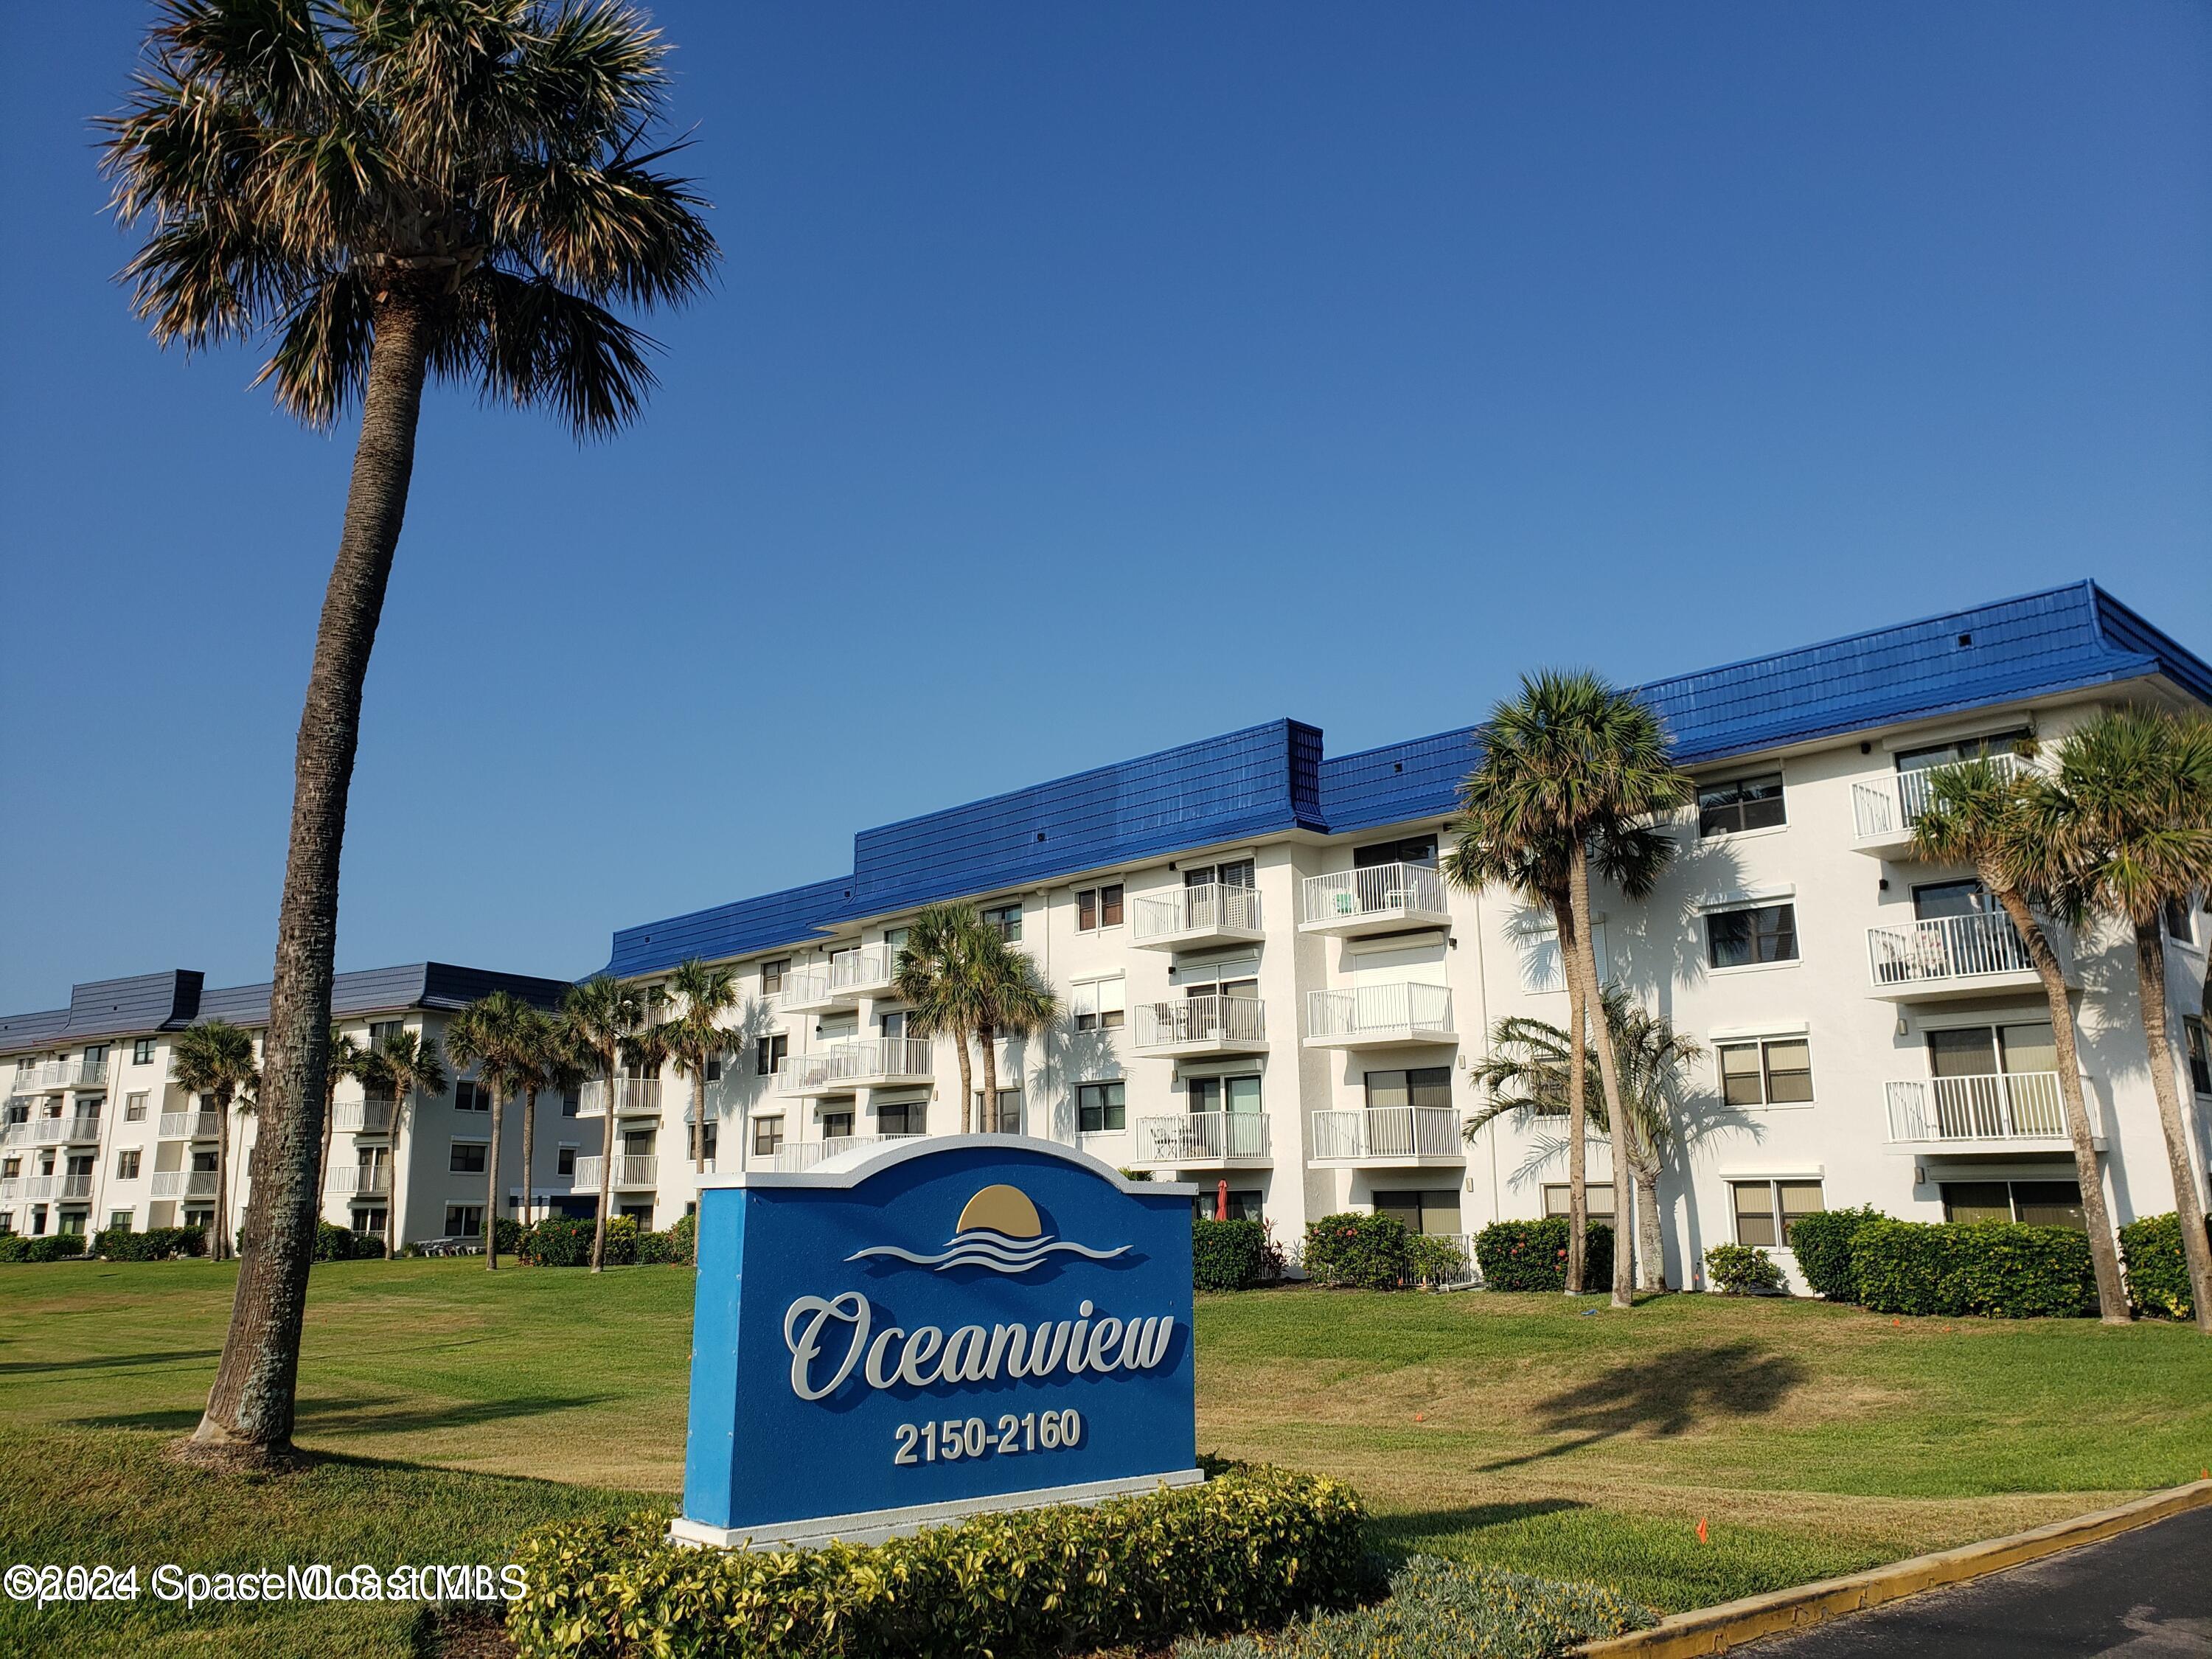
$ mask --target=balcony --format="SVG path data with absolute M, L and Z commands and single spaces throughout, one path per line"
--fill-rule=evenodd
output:
M 9 1092 L 16 1095 L 106 1088 L 109 1073 L 108 1062 L 104 1059 L 95 1061 L 50 1061 L 16 1068 L 7 1085 Z
M 1213 1111 L 1139 1118 L 1137 1122 L 1135 1167 L 1184 1168 L 1263 1166 L 1271 1163 L 1269 1118 L 1262 1113 Z
M 383 1136 L 391 1133 L 394 1113 L 394 1103 L 389 1098 L 367 1098 L 362 1100 L 337 1103 L 334 1109 L 333 1127 L 337 1132 Z
M 1354 1050 L 1455 1042 L 1450 990 L 1445 987 L 1412 982 L 1309 992 L 1306 1047 Z
M 329 1170 L 325 1190 L 331 1194 L 362 1196 L 388 1196 L 392 1191 L 390 1166 L 337 1165 Z M 212 1172 L 205 1172 L 210 1184 L 204 1195 L 195 1190 L 191 1196 L 213 1195 Z M 164 1196 L 160 1185 L 164 1177 L 156 1175 L 155 1196 Z
M 58 1183 L 58 1197 L 64 1201 L 88 1200 L 92 1194 L 93 1176 L 88 1173 L 64 1175 L 56 1178 Z
M 219 1137 L 222 1127 L 222 1115 L 214 1111 L 191 1111 L 187 1112 L 164 1112 L 159 1115 L 158 1137 L 164 1139 L 214 1139 Z
M 216 1194 L 217 1176 L 215 1170 L 155 1171 L 151 1177 L 150 1196 L 158 1199 L 212 1199 Z M 352 1170 L 334 1170 L 327 1188 L 333 1192 L 356 1190 L 339 1182 L 338 1176 L 374 1174 L 381 1180 L 383 1171 L 368 1172 Z M 370 1190 L 380 1192 L 386 1189 L 380 1185 Z
M 1414 927 L 1448 927 L 1450 921 L 1444 886 L 1439 872 L 1432 867 L 1394 863 L 1307 878 L 1300 883 L 1300 932 L 1352 938 Z
M 774 1152 L 772 1168 L 779 1172 L 801 1172 L 829 1159 L 855 1150 L 895 1141 L 922 1139 L 913 1135 L 855 1134 L 828 1137 L 817 1141 L 787 1142 Z
M 96 1143 L 100 1138 L 100 1117 L 97 1115 L 77 1114 L 66 1116 L 39 1118 L 32 1122 L 31 1145 L 85 1144 Z
M 855 1006 L 864 997 L 884 994 L 889 991 L 895 966 L 895 951 L 888 945 L 879 945 L 841 951 L 832 955 L 827 963 L 793 969 L 787 973 L 778 1004 L 786 1013 L 815 1012 Z
M 658 1157 L 629 1155 L 615 1157 L 609 1185 L 615 1189 L 652 1188 L 657 1182 Z M 602 1159 L 601 1155 L 585 1155 L 575 1158 L 574 1191 L 596 1191 L 600 1183 Z
M 2038 989 L 2041 984 L 2024 942 L 2007 915 L 1999 912 L 1929 919 L 1897 926 L 1869 928 L 1868 934 L 1872 995 L 1893 1001 L 1919 1001 L 2005 991 Z
M 802 1097 L 846 1091 L 859 1086 L 872 1087 L 927 1084 L 932 1079 L 932 1044 L 926 1040 L 902 1038 L 852 1039 L 834 1043 L 811 1054 L 787 1057 L 778 1076 L 778 1093 Z
M 1960 1155 L 2071 1151 L 2057 1072 L 1998 1073 L 1888 1082 L 1886 1089 L 1890 1145 L 1909 1151 Z M 2106 1147 L 2100 1111 L 2095 1097 L 2084 1091 L 2084 1103 L 2095 1149 Z
M 1140 896 L 1132 900 L 1132 942 L 1138 947 L 1172 951 L 1262 940 L 1261 897 L 1256 890 L 1208 883 L 1154 895 Z
M 1312 1163 L 1339 1167 L 1457 1167 L 1466 1162 L 1461 1113 L 1453 1108 L 1402 1106 L 1312 1113 Z
M 18 1176 L 0 1180 L 0 1199 L 34 1200 L 50 1200 L 58 1196 L 60 1185 L 67 1177 L 53 1174 Z
M 1914 827 L 1933 803 L 1932 770 L 1906 770 L 1880 781 L 1853 783 L 1854 849 L 1878 857 L 1894 857 L 1911 852 Z M 1986 757 L 2000 776 L 2009 779 L 2031 769 L 2027 761 L 2008 752 Z
M 661 1109 L 661 1081 L 657 1078 L 624 1076 L 616 1079 L 616 1116 L 622 1117 L 659 1116 Z M 597 1119 L 605 1117 L 608 1090 L 605 1079 L 594 1079 L 583 1084 L 577 1115 L 578 1119 Z
M 1138 1005 L 1134 1010 L 1133 1049 L 1139 1054 L 1170 1056 L 1249 1054 L 1267 1049 L 1263 1001 L 1255 998 L 1212 994 Z

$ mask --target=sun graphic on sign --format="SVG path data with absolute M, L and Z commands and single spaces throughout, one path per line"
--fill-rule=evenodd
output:
M 943 1271 L 956 1267 L 976 1267 L 1006 1274 L 1021 1274 L 1040 1266 L 1055 1255 L 1070 1255 L 1103 1262 L 1126 1254 L 1132 1248 L 1127 1244 L 1104 1250 L 1047 1234 L 1035 1203 L 1025 1193 L 1010 1184 L 994 1183 L 978 1189 L 961 1210 L 946 1249 L 935 1254 L 920 1254 L 896 1245 L 877 1245 L 856 1252 L 847 1260 L 883 1259 Z

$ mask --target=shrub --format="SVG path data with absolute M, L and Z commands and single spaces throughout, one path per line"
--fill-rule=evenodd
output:
M 504 1255 L 520 1256 L 522 1251 L 526 1230 L 523 1224 L 511 1217 L 501 1216 L 494 1218 L 492 1239 L 498 1251 Z
M 1407 1240 L 1407 1263 L 1409 1278 L 1420 1284 L 1435 1286 L 1464 1282 L 1470 1275 L 1471 1265 L 1460 1243 L 1452 1237 L 1408 1233 Z
M 32 1237 L 16 1234 L 0 1236 L 0 1262 L 48 1263 L 84 1258 L 88 1240 L 82 1234 L 55 1234 Z
M 192 1225 L 155 1229 L 137 1233 L 125 1227 L 105 1230 L 94 1237 L 94 1253 L 107 1260 L 121 1261 L 148 1261 L 202 1255 L 205 1249 L 205 1227 Z
M 2137 1220 L 2120 1229 L 2119 1238 L 2130 1304 L 2137 1316 L 2191 1321 L 2195 1314 L 2178 1213 L 2169 1212 Z M 2212 1220 L 2208 1220 L 2208 1235 L 2212 1235 Z
M 640 1265 L 667 1265 L 671 1261 L 671 1234 L 665 1231 L 643 1231 L 636 1234 L 634 1260 Z
M 1708 1249 L 1705 1258 L 1709 1281 L 1716 1290 L 1733 1295 L 1780 1290 L 1784 1283 L 1783 1272 L 1763 1249 L 1737 1243 L 1724 1243 Z
M 1648 1627 L 1656 1621 L 1650 1611 L 1604 1588 L 1545 1580 L 1493 1567 L 1414 1555 L 1390 1576 L 1389 1598 L 1370 1607 L 1317 1613 L 1306 1621 L 1264 1636 L 1244 1634 L 1221 1640 L 1184 1640 L 1174 1647 L 1170 1659 L 1368 1659 L 1383 1653 L 1400 1659 L 1550 1659 L 1589 1641 Z
M 378 1233 L 356 1231 L 325 1220 L 319 1223 L 313 1260 L 320 1261 L 380 1259 L 385 1255 L 384 1241 Z
M 1476 1237 L 1476 1255 L 1486 1288 L 1507 1291 L 1564 1291 L 1570 1229 L 1565 1216 L 1550 1216 L 1536 1221 L 1504 1221 L 1486 1227 Z M 1602 1289 L 1610 1284 L 1613 1268 L 1613 1230 L 1608 1224 L 1591 1220 L 1586 1230 L 1585 1289 Z
M 1888 1218 L 1871 1206 L 1815 1212 L 1797 1218 L 1791 1224 L 1790 1240 L 1799 1271 L 1813 1292 L 1832 1301 L 1854 1303 L 1861 1298 L 1852 1265 L 1852 1249 L 1860 1231 L 1867 1223 Z
M 809 1659 L 954 1659 L 955 1655 L 1073 1653 L 1281 1623 L 1317 1607 L 1346 1605 L 1370 1583 L 1359 1505 L 1351 1488 L 1328 1478 L 1260 1468 L 1237 1470 L 1202 1485 L 1101 1504 L 992 1514 L 871 1546 L 836 1544 L 804 1552 L 701 1551 L 668 1544 L 662 1516 L 561 1524 L 526 1534 L 516 1549 L 529 1589 L 508 1610 L 507 1627 L 522 1659 L 601 1659 L 649 1652 Z
M 556 1216 L 544 1218 L 533 1224 L 516 1254 L 522 1260 L 536 1265 L 557 1267 L 589 1266 L 594 1228 L 593 1220 L 585 1218 Z
M 1863 1224 L 1853 1247 L 1852 1267 L 1863 1306 L 1876 1312 L 1949 1316 L 1986 1316 L 2002 1317 L 2077 1316 L 2097 1312 L 2094 1273 L 2085 1234 L 2068 1229 L 1995 1222 L 1970 1224 L 1917 1224 L 1883 1218 Z
M 1261 1280 L 1267 1239 L 1261 1223 L 1247 1220 L 1194 1219 L 1193 1225 L 1194 1286 L 1200 1291 L 1230 1291 L 1249 1289 Z
M 1345 1212 L 1325 1217 L 1308 1224 L 1303 1266 L 1310 1276 L 1328 1284 L 1376 1290 L 1395 1290 L 1405 1285 L 1408 1273 L 1406 1229 L 1395 1218 L 1382 1214 Z
M 605 1267 L 635 1265 L 637 1260 L 640 1228 L 633 1217 L 617 1216 L 610 1218 L 606 1226 L 603 1261 Z M 588 1240 L 586 1260 L 588 1266 Z
M 670 1244 L 670 1260 L 676 1264 L 690 1265 L 696 1255 L 696 1215 L 695 1212 L 681 1217 L 668 1231 Z

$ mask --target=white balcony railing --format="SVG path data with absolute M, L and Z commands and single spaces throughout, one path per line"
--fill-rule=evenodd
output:
M 1133 941 L 1138 945 L 1200 936 L 1257 936 L 1262 933 L 1261 895 L 1255 889 L 1207 883 L 1133 899 Z
M 1207 1049 L 1265 1045 L 1265 1004 L 1258 998 L 1210 994 L 1137 1005 L 1135 1010 L 1133 1047 L 1139 1052 L 1149 1050 Z
M 823 1161 L 851 1151 L 886 1142 L 919 1137 L 876 1134 L 830 1136 L 817 1141 L 787 1142 L 774 1152 L 772 1167 L 776 1170 L 789 1172 L 803 1171 Z
M 93 1177 L 89 1173 L 64 1175 L 58 1177 L 58 1189 L 56 1195 L 63 1200 L 86 1200 L 91 1196 Z
M 1300 926 L 1321 930 L 1372 921 L 1448 921 L 1447 898 L 1442 878 L 1436 869 L 1424 866 L 1394 863 L 1306 878 L 1301 884 Z
M 1269 1119 L 1262 1113 L 1213 1111 L 1140 1118 L 1137 1124 L 1137 1160 L 1139 1164 L 1171 1165 L 1265 1160 L 1270 1157 Z
M 838 952 L 831 957 L 829 965 L 829 990 L 833 998 L 856 996 L 887 988 L 895 970 L 895 951 L 889 945 L 875 945 Z
M 1908 834 L 1933 803 L 1932 769 L 1900 771 L 1880 781 L 1862 781 L 1853 784 L 1854 830 L 1859 841 L 1889 838 Z M 2001 752 L 1986 757 L 1999 776 L 2008 780 L 2028 769 L 2028 763 L 2013 753 Z
M 1317 1112 L 1311 1115 L 1313 1155 L 1316 1159 L 1389 1160 L 1422 1158 L 1456 1158 L 1464 1156 L 1461 1114 L 1450 1107 L 1371 1107 L 1359 1110 Z
M 30 1142 L 36 1145 L 54 1145 L 97 1141 L 100 1137 L 100 1117 L 96 1115 L 78 1114 L 66 1116 L 39 1118 L 32 1122 Z
M 13 1190 L 7 1195 L 25 1200 L 50 1200 L 57 1195 L 58 1184 L 64 1178 L 56 1174 L 29 1175 L 11 1178 Z
M 1308 993 L 1309 1038 L 1344 1042 L 1364 1038 L 1449 1039 L 1454 1033 L 1450 989 L 1443 986 L 1400 982 Z
M 658 1157 L 629 1155 L 616 1157 L 609 1183 L 615 1188 L 653 1187 L 657 1180 Z M 600 1155 L 585 1155 L 575 1158 L 574 1182 L 575 1190 L 596 1190 L 600 1182 L 602 1158 Z
M 2009 919 L 2002 911 L 1929 919 L 1900 926 L 1873 927 L 1867 932 L 1873 984 L 1879 988 L 1941 983 L 1995 975 L 2034 971 L 2027 946 Z
M 1936 1143 L 1962 1141 L 2067 1141 L 2068 1137 L 2058 1075 L 2055 1071 L 1949 1077 L 1889 1082 L 1886 1086 L 1890 1140 L 1894 1143 Z M 2100 1115 L 2096 1099 L 2085 1091 L 2084 1103 L 2094 1139 L 2102 1137 Z
M 373 1134 L 386 1134 L 391 1132 L 394 1114 L 394 1103 L 390 1098 L 368 1098 L 357 1101 L 341 1101 L 335 1105 L 333 1127 L 337 1132 Z
M 216 1194 L 216 1172 L 212 1170 L 155 1171 L 151 1179 L 150 1194 L 155 1198 L 212 1199 Z M 331 1191 L 350 1191 L 354 1188 L 339 1186 L 334 1178 L 329 1186 Z M 332 1176 L 357 1173 L 351 1170 L 333 1170 Z
M 778 1076 L 778 1093 L 789 1094 L 816 1093 L 842 1085 L 927 1080 L 932 1076 L 932 1045 L 927 1040 L 910 1038 L 873 1038 L 842 1041 L 806 1054 L 787 1057 Z
M 97 1061 L 73 1060 L 49 1061 L 16 1067 L 11 1074 L 5 1074 L 7 1091 L 17 1094 L 44 1092 L 70 1089 L 89 1089 L 105 1087 L 110 1066 L 105 1058 Z
M 391 1193 L 391 1170 L 388 1165 L 335 1165 L 329 1170 L 325 1189 L 331 1194 L 368 1196 L 387 1195 Z M 208 1191 L 212 1194 L 211 1183 Z
M 616 1113 L 617 1116 L 658 1115 L 661 1109 L 661 1081 L 657 1078 L 623 1076 L 617 1078 Z M 580 1119 L 601 1118 L 605 1116 L 608 1090 L 605 1079 L 592 1079 L 583 1084 L 577 1115 Z
M 213 1111 L 189 1111 L 185 1112 L 165 1112 L 160 1115 L 158 1130 L 160 1138 L 167 1139 L 217 1139 L 221 1131 L 222 1114 Z

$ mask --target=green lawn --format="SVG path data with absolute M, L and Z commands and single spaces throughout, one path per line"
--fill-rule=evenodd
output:
M 1680 1296 L 1618 1316 L 1553 1297 L 1380 1296 L 1299 1289 L 1202 1299 L 1198 1312 L 1201 1448 L 1344 1474 L 1366 1496 L 1381 1542 L 1609 1583 L 1672 1610 L 2017 1528 L 2194 1477 L 2212 1458 L 2212 1346 L 2174 1326 L 1903 1322 L 1820 1305 Z M 300 1443 L 330 1458 L 302 1476 L 221 1480 L 171 1468 L 161 1449 L 197 1420 L 228 1314 L 234 1270 L 203 1263 L 0 1267 L 0 1561 L 177 1562 L 185 1566 L 503 1559 L 509 1540 L 541 1519 L 668 1501 L 681 1482 L 690 1275 L 673 1268 L 483 1273 L 480 1261 L 340 1263 L 317 1268 L 302 1372 Z M 0 1651 L 319 1656 L 404 1655 L 427 1636 L 409 1609 L 368 1607 L 161 1611 L 34 1612 L 0 1602 Z

